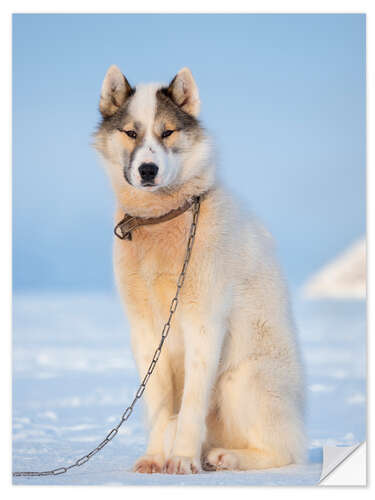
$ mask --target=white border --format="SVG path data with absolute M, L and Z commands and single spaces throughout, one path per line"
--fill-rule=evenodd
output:
M 295 1 L 266 0 L 262 1 L 247 0 L 233 0 L 229 1 L 217 0 L 213 3 L 208 0 L 190 0 L 186 2 L 176 2 L 165 0 L 160 0 L 156 3 L 152 0 L 140 0 L 136 2 L 125 2 L 121 0 L 109 0 L 105 2 L 98 0 L 87 1 L 73 0 L 60 1 L 56 0 L 52 3 L 44 0 L 36 0 L 32 2 L 25 0 L 15 0 L 11 2 L 4 2 L 7 12 L 20 13 L 136 13 L 151 13 L 155 12 L 168 13 L 286 13 L 358 13 L 371 12 L 371 0 L 330 0 L 324 1 L 320 0 L 312 1 L 307 0 Z
M 11 274 L 10 268 L 11 256 L 11 193 L 10 189 L 11 139 L 11 13 L 32 12 L 110 13 L 141 12 L 191 12 L 286 13 L 367 13 L 367 62 L 368 89 L 375 89 L 374 68 L 370 58 L 374 53 L 373 20 L 375 16 L 374 12 L 373 1 L 318 0 L 312 1 L 237 1 L 239 0 L 209 2 L 204 0 L 189 0 L 189 2 L 156 1 L 145 1 L 129 2 L 108 0 L 84 2 L 77 0 L 53 1 L 18 1 L 8 2 L 3 0 L 0 9 L 0 23 L 2 62 L 2 77 L 0 81 L 1 86 L 2 106 L 1 134 L 2 144 L 1 152 L 3 156 L 0 171 L 0 190 L 1 242 L 0 246 L 1 306 L 1 352 L 2 388 L 1 392 L 2 406 L 0 425 L 3 442 L 0 467 L 2 477 L 1 486 L 2 498 L 34 497 L 41 499 L 52 496 L 57 499 L 64 498 L 67 494 L 73 498 L 89 495 L 94 499 L 103 496 L 103 487 L 53 487 L 53 492 L 49 486 L 11 486 L 10 454 L 11 418 L 11 360 L 10 353 L 11 345 L 10 336 L 11 314 L 10 306 Z M 238 498 L 256 495 L 257 499 L 262 499 L 273 493 L 281 497 L 300 497 L 301 493 L 308 499 L 311 495 L 332 495 L 332 488 L 304 488 L 303 494 L 299 488 L 285 487 L 276 489 L 264 487 L 223 487 L 219 488 L 199 487 L 126 487 L 116 488 L 112 487 L 110 491 L 111 497 L 124 499 L 124 495 L 138 496 L 145 495 L 155 498 L 166 498 L 214 495 L 218 498 L 226 499 L 234 493 Z M 368 168 L 368 248 L 372 254 L 375 223 L 373 215 L 375 205 L 369 192 L 374 193 L 374 176 Z M 355 492 L 350 488 L 340 488 L 340 497 L 370 494 L 370 488 L 356 488 Z M 368 126 L 370 131 L 374 109 L 371 93 L 367 99 L 368 113 Z M 369 291 L 374 281 L 374 268 L 369 264 Z M 368 311 L 374 310 L 375 301 L 370 294 Z M 368 141 L 368 165 L 371 165 L 371 145 Z M 369 312 L 369 326 L 372 322 L 372 317 Z

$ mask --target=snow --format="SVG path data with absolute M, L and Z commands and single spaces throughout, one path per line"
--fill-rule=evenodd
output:
M 329 298 L 354 299 L 364 299 L 366 296 L 366 240 L 363 238 L 353 244 L 344 252 L 327 264 L 319 271 L 308 280 L 303 289 L 303 292 L 306 298 L 320 299 Z
M 16 294 L 14 298 L 13 395 L 13 470 L 45 470 L 72 463 L 95 447 L 119 420 L 121 414 L 133 396 L 138 380 L 129 345 L 128 326 L 118 299 L 110 294 Z M 295 309 L 300 332 L 302 353 L 306 367 L 307 423 L 309 442 L 309 460 L 307 464 L 263 471 L 235 472 L 206 472 L 191 476 L 144 475 L 131 472 L 132 463 L 145 451 L 146 437 L 141 403 L 113 441 L 85 465 L 60 476 L 35 478 L 13 478 L 14 484 L 112 485 L 312 485 L 319 481 L 322 464 L 322 445 L 352 445 L 364 440 L 366 423 L 365 306 L 364 301 L 304 301 L 296 298 Z

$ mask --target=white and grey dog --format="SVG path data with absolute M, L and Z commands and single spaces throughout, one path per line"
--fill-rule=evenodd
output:
M 182 69 L 168 86 L 151 84 L 132 87 L 117 66 L 111 66 L 104 79 L 100 101 L 102 120 L 95 136 L 95 146 L 104 158 L 117 200 L 115 223 L 124 218 L 124 213 L 143 218 L 158 217 L 182 206 L 194 196 L 203 195 L 197 233 L 190 263 L 171 331 L 161 356 L 144 394 L 150 431 L 147 452 L 135 463 L 134 470 L 140 472 L 195 473 L 202 469 L 258 469 L 282 466 L 303 461 L 305 449 L 303 418 L 303 384 L 295 330 L 285 283 L 276 260 L 270 235 L 252 216 L 243 212 L 217 180 L 210 140 L 197 119 L 200 107 L 198 90 L 189 68 Z M 140 376 L 144 376 L 159 340 L 162 327 L 168 316 L 170 303 L 175 293 L 176 283 L 183 261 L 193 213 L 189 209 L 171 220 L 137 228 L 131 241 L 114 239 L 114 264 L 116 279 L 131 325 L 131 341 Z

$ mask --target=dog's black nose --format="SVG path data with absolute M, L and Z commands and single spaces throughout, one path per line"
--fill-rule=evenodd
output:
M 144 163 L 139 167 L 139 171 L 142 181 L 142 183 L 153 182 L 156 176 L 158 171 L 158 167 L 156 164 L 152 163 Z

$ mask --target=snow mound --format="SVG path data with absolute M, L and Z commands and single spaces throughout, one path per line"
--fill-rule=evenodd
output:
M 361 239 L 352 245 L 345 251 L 322 268 L 319 272 L 309 279 L 304 286 L 302 291 L 305 298 L 314 299 L 323 299 L 327 298 L 344 299 L 366 299 L 366 243 L 365 239 Z

